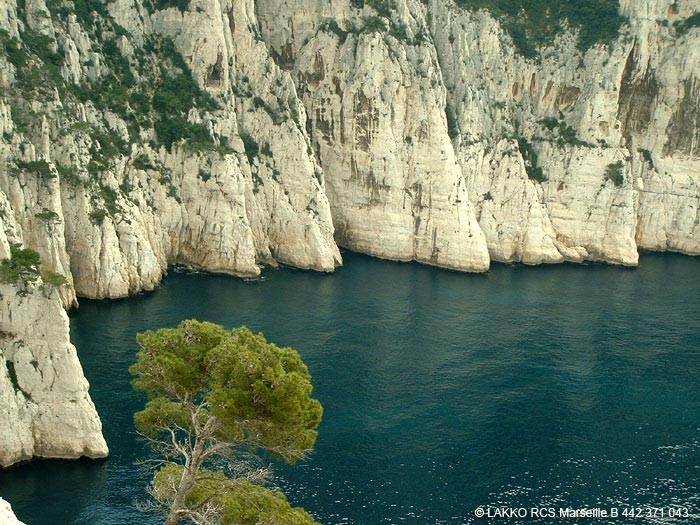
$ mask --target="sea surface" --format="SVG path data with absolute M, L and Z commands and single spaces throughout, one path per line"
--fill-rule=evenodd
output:
M 78 350 L 112 455 L 106 461 L 34 462 L 0 472 L 0 493 L 28 525 L 154 525 L 163 521 L 137 510 L 135 500 L 144 500 L 148 476 L 136 463 L 149 456 L 134 432 L 131 415 L 143 406 L 144 397 L 131 389 L 128 368 L 135 360 L 135 334 L 193 318 L 265 332 L 269 341 L 298 349 L 313 375 L 314 393 L 326 409 L 315 449 L 309 461 L 290 467 L 276 465 L 277 481 L 294 504 L 303 506 L 325 525 L 598 523 L 629 524 L 700 523 L 700 259 L 673 255 L 644 255 L 637 270 L 600 265 L 531 267 L 495 265 L 487 275 L 467 275 L 414 264 L 393 263 L 345 252 L 345 267 L 330 275 L 286 269 L 265 271 L 262 280 L 247 282 L 229 277 L 171 272 L 157 291 L 127 300 L 82 302 L 79 311 L 71 317 L 71 336 Z M 645 509 L 631 517 L 570 520 L 532 517 L 531 507 L 589 509 Z M 493 514 L 501 508 L 526 509 L 527 517 L 476 518 L 475 510 Z M 669 518 L 683 506 L 691 517 Z

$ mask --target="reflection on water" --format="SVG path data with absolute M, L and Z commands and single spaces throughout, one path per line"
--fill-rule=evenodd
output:
M 346 253 L 346 267 L 331 275 L 285 270 L 267 272 L 265 280 L 247 282 L 219 276 L 171 274 L 159 291 L 135 299 L 105 302 L 84 302 L 72 321 L 72 331 L 112 453 L 107 462 L 38 462 L 0 473 L 0 492 L 29 524 L 156 524 L 158 520 L 134 511 L 134 498 L 143 498 L 147 477 L 132 464 L 145 454 L 133 431 L 132 414 L 143 405 L 143 398 L 130 389 L 128 367 L 134 360 L 136 332 L 194 318 L 264 331 L 269 340 L 298 348 L 312 373 L 315 391 L 325 410 L 317 445 L 309 462 L 292 467 L 278 466 L 279 483 L 292 498 L 327 524 L 373 525 L 382 523 L 439 524 L 490 523 L 472 515 L 477 506 L 693 505 L 700 505 L 700 433 L 700 260 L 673 255 L 645 255 L 637 271 L 599 265 L 532 268 L 495 266 L 487 276 L 466 275 L 410 264 L 391 263 Z M 540 523 L 531 519 L 507 523 Z M 634 523 L 664 523 L 640 519 Z

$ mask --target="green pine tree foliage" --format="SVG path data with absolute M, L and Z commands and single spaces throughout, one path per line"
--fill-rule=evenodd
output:
M 213 514 L 223 523 L 268 523 L 313 524 L 313 520 L 304 510 L 291 508 L 282 494 L 261 486 L 265 477 L 254 466 L 254 459 L 263 452 L 291 463 L 304 458 L 314 445 L 322 413 L 321 403 L 311 397 L 312 389 L 310 374 L 296 351 L 268 343 L 262 334 L 254 334 L 244 327 L 229 331 L 213 323 L 187 320 L 177 327 L 139 334 L 137 340 L 141 348 L 130 371 L 135 376 L 134 387 L 148 393 L 149 399 L 144 409 L 134 415 L 136 426 L 159 454 L 157 470 L 150 491 L 160 509 L 168 515 L 166 525 L 173 525 L 187 520 L 197 523 Z
M 292 507 L 282 492 L 270 489 L 245 480 L 232 480 L 226 477 L 220 472 L 201 470 L 201 478 L 207 478 L 197 482 L 190 492 L 186 500 L 187 506 L 191 508 L 202 507 L 204 502 L 210 502 L 218 511 L 220 521 L 224 524 L 249 525 L 318 525 L 311 515 L 302 509 Z M 184 467 L 176 465 L 169 465 L 159 470 L 155 475 L 153 485 L 157 488 L 156 497 L 166 502 L 175 498 L 171 488 L 176 486 L 182 478 Z M 225 486 L 226 490 L 222 491 L 221 486 Z

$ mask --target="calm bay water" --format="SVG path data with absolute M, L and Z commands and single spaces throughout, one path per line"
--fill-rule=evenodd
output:
M 160 521 L 134 509 L 134 498 L 142 498 L 148 479 L 133 463 L 146 455 L 135 436 L 131 416 L 145 400 L 130 389 L 128 369 L 136 354 L 135 333 L 193 318 L 263 331 L 269 340 L 298 349 L 311 370 L 316 394 L 326 409 L 315 451 L 308 462 L 292 467 L 278 467 L 279 482 L 294 503 L 303 506 L 326 525 L 514 523 L 560 523 L 554 519 L 476 520 L 473 510 L 480 506 L 663 507 L 683 505 L 700 515 L 700 259 L 669 255 L 645 255 L 636 271 L 599 265 L 532 268 L 495 266 L 487 276 L 465 275 L 412 264 L 393 263 L 345 253 L 345 267 L 331 276 L 290 270 L 267 271 L 263 281 L 247 282 L 221 276 L 170 274 L 157 292 L 128 300 L 97 302 L 83 301 L 70 326 L 112 454 L 107 461 L 37 462 L 0 472 L 0 493 L 28 525 L 117 524 L 152 525 Z M 609 523 L 693 523 L 693 519 L 617 519 Z

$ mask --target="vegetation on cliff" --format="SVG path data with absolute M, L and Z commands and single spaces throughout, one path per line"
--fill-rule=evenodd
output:
M 71 3 L 48 0 L 47 5 L 52 24 L 67 31 L 69 15 L 74 14 L 86 35 L 100 50 L 100 54 L 84 67 L 82 76 L 78 78 L 71 74 L 70 47 L 63 38 L 42 34 L 29 23 L 23 2 L 18 5 L 17 18 L 23 21 L 14 37 L 5 29 L 0 29 L 0 63 L 5 59 L 10 67 L 0 92 L 10 106 L 14 132 L 23 134 L 23 139 L 35 143 L 41 142 L 43 118 L 51 115 L 52 108 L 60 108 L 60 119 L 52 119 L 74 138 L 82 155 L 73 155 L 69 165 L 56 164 L 55 170 L 43 159 L 27 162 L 19 158 L 10 159 L 10 174 L 16 176 L 21 173 L 46 181 L 60 175 L 62 181 L 74 186 L 80 185 L 90 191 L 93 208 L 90 217 L 93 223 L 101 225 L 107 215 L 119 221 L 123 210 L 119 200 L 130 198 L 130 182 L 111 188 L 104 174 L 114 169 L 120 160 L 138 153 L 147 146 L 156 151 L 163 145 L 169 152 L 175 146 L 192 151 L 230 153 L 227 141 L 215 138 L 207 121 L 220 105 L 195 81 L 187 64 L 170 39 L 154 35 L 147 36 L 143 45 L 131 44 L 126 30 L 116 23 L 100 0 L 82 0 Z M 168 169 L 150 162 L 154 177 L 168 188 L 168 195 L 179 200 Z M 6 131 L 5 138 L 9 142 L 13 136 Z
M 10 244 L 11 257 L 0 260 L 0 283 L 7 284 L 21 284 L 26 287 L 31 283 L 35 282 L 41 277 L 44 283 L 54 286 L 62 286 L 67 284 L 66 278 L 62 275 L 56 272 L 49 270 L 41 271 L 41 259 L 39 253 L 34 250 L 27 248 L 22 248 L 20 244 Z
M 579 32 L 578 46 L 583 52 L 598 43 L 607 44 L 616 39 L 625 20 L 618 12 L 619 8 L 619 0 L 454 0 L 459 6 L 468 9 L 486 9 L 500 20 L 504 28 L 509 34 L 520 53 L 527 57 L 537 57 L 539 53 L 538 48 L 543 45 L 550 44 L 559 33 L 567 26 Z

